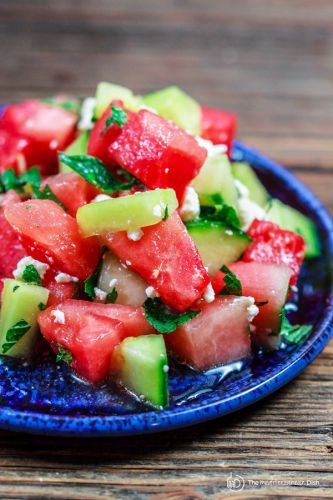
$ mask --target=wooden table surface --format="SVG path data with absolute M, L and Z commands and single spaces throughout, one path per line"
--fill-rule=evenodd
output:
M 233 109 L 239 116 L 239 137 L 288 167 L 317 193 L 329 208 L 333 208 L 333 3 L 329 0 L 206 0 L 152 1 L 110 0 L 38 1 L 0 0 L 0 102 L 32 96 L 45 96 L 60 92 L 93 94 L 96 82 L 103 79 L 125 84 L 140 93 L 176 82 L 203 103 Z M 0 431 L 0 498 L 48 498 L 85 499 L 111 498 L 160 499 L 246 498 L 333 498 L 333 341 L 322 354 L 295 380 L 265 400 L 234 415 L 188 429 L 158 435 L 125 439 L 77 440 L 44 438 Z M 227 479 L 231 474 L 243 476 L 245 483 L 244 490 L 238 493 L 227 490 Z

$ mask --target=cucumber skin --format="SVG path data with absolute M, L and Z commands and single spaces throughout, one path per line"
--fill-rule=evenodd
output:
M 2 304 L 0 316 L 0 349 L 2 354 L 10 357 L 25 358 L 30 357 L 33 351 L 38 331 L 37 317 L 40 311 L 38 306 L 40 303 L 47 304 L 49 292 L 46 288 L 21 282 L 13 279 L 5 279 L 2 295 Z M 8 329 L 15 325 L 19 320 L 25 320 L 31 327 L 29 331 L 6 353 L 2 353 L 2 346 L 6 341 L 6 336 Z M 12 290 L 16 287 L 20 287 L 14 291 Z M 8 319 L 11 314 L 10 322 Z M 17 308 L 17 313 L 14 308 Z

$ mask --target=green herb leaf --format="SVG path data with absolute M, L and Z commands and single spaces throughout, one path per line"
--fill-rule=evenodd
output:
M 283 307 L 281 314 L 281 330 L 280 332 L 282 340 L 289 344 L 297 344 L 303 342 L 307 338 L 309 334 L 312 329 L 312 325 L 292 325 L 286 317 L 285 310 Z
M 41 178 L 40 173 L 38 167 L 32 167 L 27 171 L 20 176 L 17 176 L 12 168 L 5 171 L 1 176 L 1 182 L 5 191 L 12 189 L 21 189 L 25 185 L 30 183 L 34 187 L 39 187 L 41 182 Z
M 115 287 L 113 287 L 113 289 L 107 295 L 106 302 L 104 303 L 115 303 L 117 299 L 118 295 L 118 293 Z
M 62 361 L 68 364 L 71 364 L 73 359 L 72 353 L 67 349 L 63 346 L 59 344 L 56 344 L 58 351 L 56 358 L 56 362 L 58 362 Z
M 42 280 L 37 270 L 33 264 L 28 264 L 25 268 L 22 274 L 22 280 L 28 283 L 40 286 L 42 286 Z
M 99 261 L 95 270 L 84 282 L 84 291 L 93 301 L 96 297 L 96 295 L 94 290 L 97 286 L 98 281 L 102 266 L 103 262 L 103 258 L 105 251 L 105 249 L 104 249 L 101 256 Z
M 38 307 L 40 311 L 42 311 L 46 309 L 47 307 L 47 305 L 41 302 L 41 303 L 38 304 Z
M 13 293 L 18 289 L 21 287 L 18 285 L 17 285 L 13 287 Z
M 147 321 L 158 331 L 161 333 L 170 333 L 174 331 L 177 327 L 185 323 L 191 319 L 197 316 L 201 313 L 201 310 L 190 310 L 183 313 L 179 313 L 172 310 L 162 302 L 160 298 L 149 298 L 144 302 L 144 307 Z
M 48 184 L 46 184 L 44 188 L 41 190 L 33 185 L 33 192 L 34 194 L 37 199 L 45 200 L 52 200 L 64 209 L 66 208 L 64 206 L 60 201 L 54 194 L 50 188 Z
M 232 295 L 241 296 L 242 294 L 242 286 L 240 281 L 236 276 L 228 267 L 224 265 L 221 269 L 221 271 L 226 274 L 225 275 L 224 279 L 225 285 L 223 289 L 221 290 L 220 295 Z
M 267 305 L 269 301 L 267 300 L 265 301 L 256 301 L 255 304 L 257 307 L 261 307 Z
M 130 189 L 136 181 L 136 178 L 132 176 L 130 180 L 123 182 L 112 174 L 99 159 L 85 155 L 76 155 L 70 156 L 64 153 L 59 153 L 59 158 L 60 162 L 68 166 L 84 178 L 88 182 L 99 189 L 103 190 L 106 193 L 113 193 L 117 191 L 122 191 Z
M 112 112 L 111 116 L 107 117 L 105 121 L 105 130 L 111 125 L 114 123 L 121 127 L 126 123 L 127 119 L 127 114 L 125 110 L 113 104 L 111 104 L 111 108 Z
M 7 331 L 6 336 L 6 341 L 7 342 L 2 345 L 2 351 L 3 353 L 7 353 L 25 334 L 32 327 L 24 320 L 20 320 Z
M 166 205 L 164 212 L 164 214 L 162 218 L 162 221 L 166 221 L 167 220 L 169 216 L 168 205 Z
M 79 113 L 80 109 L 80 101 L 78 100 L 72 100 L 66 99 L 68 100 L 62 100 L 58 98 L 50 97 L 51 98 L 46 98 L 41 101 L 47 104 L 52 105 L 58 107 L 60 107 L 69 111 L 71 111 L 77 114 Z
M 213 206 L 202 206 L 200 210 L 200 219 L 210 221 L 221 222 L 225 224 L 232 229 L 236 228 L 235 229 L 239 230 L 240 226 L 240 222 L 237 214 L 235 209 L 231 206 L 224 204 L 221 206 L 217 205 Z

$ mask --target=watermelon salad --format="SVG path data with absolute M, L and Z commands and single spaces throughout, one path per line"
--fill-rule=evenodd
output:
M 232 161 L 232 145 L 236 130 L 236 117 L 232 113 L 203 106 L 177 87 L 170 87 L 142 96 L 135 95 L 130 89 L 103 81 L 97 87 L 96 96 L 81 100 L 61 96 L 43 100 L 30 100 L 6 106 L 0 119 L 0 274 L 1 282 L 0 347 L 2 355 L 27 361 L 32 359 L 44 338 L 57 363 L 68 363 L 76 375 L 93 384 L 108 383 L 111 390 L 125 389 L 144 403 L 162 409 L 169 405 L 168 384 L 169 361 L 186 364 L 193 370 L 205 371 L 239 360 L 249 359 L 258 349 L 273 350 L 284 344 L 301 342 L 310 332 L 308 325 L 291 325 L 285 315 L 285 305 L 297 288 L 297 279 L 304 259 L 319 256 L 318 236 L 313 222 L 301 213 L 270 196 L 250 165 Z

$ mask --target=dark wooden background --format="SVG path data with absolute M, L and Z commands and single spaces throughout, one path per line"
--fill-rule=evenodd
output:
M 176 82 L 203 103 L 230 108 L 239 114 L 239 137 L 286 165 L 316 192 L 332 211 L 333 204 L 333 2 L 329 0 L 177 0 L 172 1 L 126 0 L 42 0 L 36 1 L 0 0 L 0 102 L 32 96 L 45 96 L 60 92 L 93 94 L 96 82 L 103 79 L 125 84 L 141 93 Z M 185 430 L 141 438 L 89 440 L 54 439 L 0 432 L 0 498 L 54 498 L 77 499 L 122 498 L 183 499 L 223 498 L 229 494 L 236 498 L 333 498 L 333 342 L 324 353 L 293 382 L 262 402 L 232 416 Z M 246 480 L 305 481 L 301 486 L 276 485 L 245 486 L 243 492 L 233 493 L 227 490 L 226 483 L 230 473 L 239 474 Z M 307 481 L 319 481 L 316 487 Z

